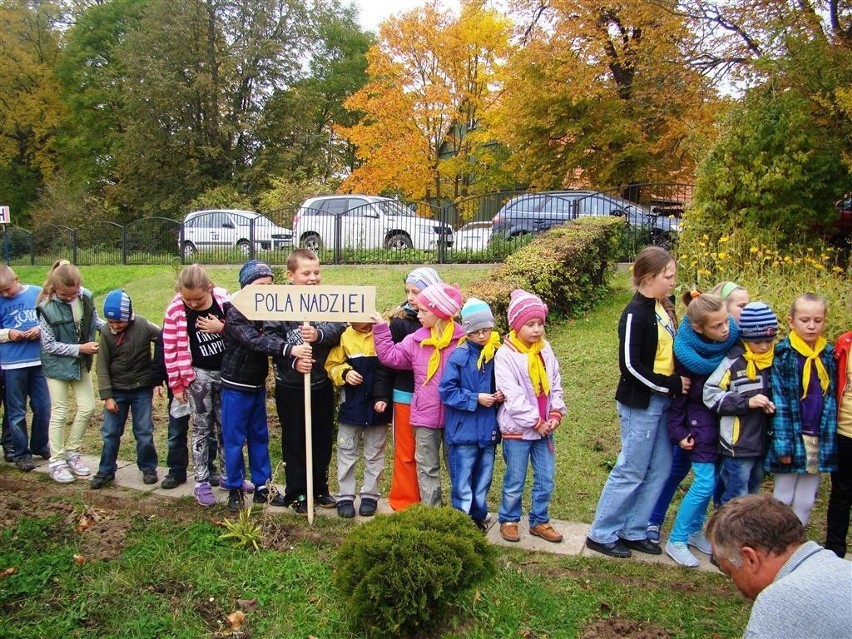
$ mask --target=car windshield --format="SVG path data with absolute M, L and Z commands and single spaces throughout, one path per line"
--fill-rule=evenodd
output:
M 414 216 L 414 212 L 409 209 L 400 202 L 395 200 L 381 200 L 376 202 L 375 203 L 387 214 L 405 216 Z

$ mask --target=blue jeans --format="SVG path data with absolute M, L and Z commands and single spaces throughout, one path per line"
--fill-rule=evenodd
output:
M 520 521 L 522 511 L 521 506 L 528 466 L 532 465 L 533 477 L 529 515 L 529 523 L 530 527 L 551 521 L 548 512 L 554 486 L 555 455 L 552 449 L 553 442 L 552 437 L 536 440 L 526 440 L 504 439 L 502 443 L 503 456 L 506 466 L 498 518 L 500 523 Z
M 669 397 L 653 393 L 646 409 L 631 408 L 618 403 L 622 449 L 604 487 L 598 503 L 593 523 L 588 536 L 597 543 L 611 543 L 617 541 L 619 537 L 634 541 L 644 540 L 651 511 L 670 472 L 672 451 L 667 431 L 667 413 L 671 401 Z
M 137 465 L 141 471 L 156 471 L 158 459 L 153 440 L 152 402 L 153 390 L 148 388 L 131 391 L 113 390 L 113 398 L 118 408 L 117 414 L 104 410 L 101 431 L 103 447 L 98 473 L 102 476 L 114 476 L 117 469 L 116 463 L 120 444 L 129 412 L 132 418 L 132 430 L 136 443 Z
M 729 457 L 725 456 L 722 460 L 721 471 L 721 482 L 725 488 L 721 501 L 722 505 L 734 498 L 748 494 L 755 494 L 759 492 L 763 478 L 763 457 Z
M 713 495 L 716 482 L 716 462 L 693 462 L 692 467 L 694 476 L 692 484 L 682 501 L 676 516 L 670 538 L 672 542 L 686 542 L 689 536 L 701 530 L 707 514 L 707 510 Z
M 48 431 L 51 411 L 51 402 L 41 365 L 4 371 L 5 379 L 5 401 L 11 435 L 16 459 L 35 454 L 49 453 Z M 28 438 L 26 418 L 27 397 L 29 397 L 33 416 L 30 434 Z
M 649 518 L 649 525 L 653 525 L 662 526 L 666 516 L 667 511 L 673 498 L 674 494 L 682 481 L 688 475 L 692 465 L 687 452 L 682 449 L 679 445 L 675 444 L 672 448 L 672 460 L 671 469 L 667 480 L 663 487 L 652 512 Z
M 223 387 L 221 394 L 223 449 L 226 477 L 221 478 L 221 487 L 228 489 L 242 488 L 245 472 L 245 464 L 243 454 L 243 444 L 247 447 L 252 482 L 259 487 L 264 486 L 271 478 L 271 464 L 268 447 L 269 439 L 266 406 L 266 391 L 245 392 Z
M 469 515 L 473 520 L 484 520 L 487 515 L 487 496 L 491 486 L 495 459 L 495 446 L 481 447 L 475 444 L 471 445 L 452 444 L 447 446 L 449 471 L 451 483 L 451 502 L 453 507 Z

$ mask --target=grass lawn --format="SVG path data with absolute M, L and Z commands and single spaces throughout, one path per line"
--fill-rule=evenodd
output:
M 154 507 L 134 495 L 109 497 L 80 488 L 57 497 L 46 478 L 21 475 L 6 465 L 0 473 L 0 568 L 15 567 L 18 574 L 0 580 L 3 637 L 167 637 L 250 636 L 246 634 L 217 634 L 225 616 L 241 605 L 248 618 L 247 630 L 254 637 L 360 637 L 361 631 L 348 625 L 342 600 L 330 584 L 335 548 L 352 523 L 319 517 L 312 529 L 294 514 L 270 517 L 274 534 L 261 552 L 246 552 L 216 538 L 221 531 L 210 520 L 211 513 L 186 500 Z M 740 637 L 750 608 L 723 576 L 637 562 L 571 558 L 499 549 L 500 573 L 470 600 L 460 602 L 457 614 L 434 637 L 612 637 L 617 636 Z M 556 434 L 557 478 L 551 513 L 554 518 L 590 523 L 602 485 L 620 447 L 613 395 L 617 371 L 617 320 L 630 294 L 625 274 L 614 276 L 612 295 L 591 314 L 575 320 L 549 323 L 547 331 L 561 364 L 569 416 Z M 100 305 L 106 291 L 122 285 L 131 293 L 136 311 L 159 324 L 177 273 L 170 267 L 86 267 L 82 273 Z M 399 302 L 409 266 L 347 267 L 323 267 L 324 284 L 375 284 L 380 310 Z M 484 276 L 488 267 L 438 266 L 443 279 L 466 287 Z M 280 465 L 280 433 L 274 407 L 270 402 L 271 451 L 278 481 L 283 480 Z M 215 283 L 235 289 L 238 267 L 210 268 Z M 157 449 L 165 459 L 165 407 L 156 399 Z M 820 541 L 824 532 L 825 494 L 815 508 L 810 536 Z M 87 507 L 103 518 L 84 533 L 75 532 L 75 525 Z M 97 415 L 86 437 L 86 451 L 95 454 L 100 450 Z M 503 467 L 499 456 L 490 503 L 492 512 L 497 510 Z M 42 283 L 46 269 L 18 269 L 22 281 Z M 132 436 L 126 434 L 121 457 L 133 458 Z M 75 553 L 90 559 L 81 565 L 73 559 Z

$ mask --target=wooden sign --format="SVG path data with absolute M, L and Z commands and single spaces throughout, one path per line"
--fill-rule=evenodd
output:
M 266 321 L 301 321 L 370 322 L 369 314 L 375 310 L 376 289 L 372 286 L 307 286 L 285 285 L 248 285 L 232 296 L 231 303 L 248 319 Z

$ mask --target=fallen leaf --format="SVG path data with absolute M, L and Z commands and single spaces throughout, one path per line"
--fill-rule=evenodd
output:
M 257 601 L 256 597 L 251 599 L 238 599 L 237 602 L 238 607 L 245 610 L 249 610 L 254 609 L 257 605 Z
M 86 564 L 88 560 L 85 556 L 79 554 L 75 554 L 74 553 L 73 558 L 75 562 L 78 566 L 82 566 Z
M 10 567 L 6 568 L 1 570 L 3 571 L 0 571 L 0 579 L 2 579 L 12 575 L 16 574 L 18 570 L 17 567 Z
M 242 611 L 238 610 L 226 616 L 226 620 L 230 623 L 230 630 L 235 633 L 239 631 L 245 620 L 246 616 Z

